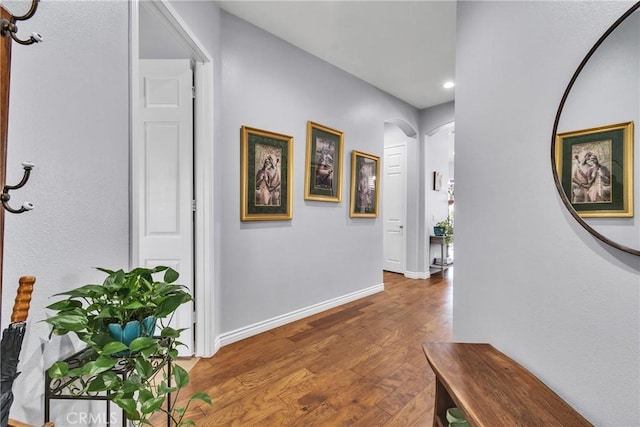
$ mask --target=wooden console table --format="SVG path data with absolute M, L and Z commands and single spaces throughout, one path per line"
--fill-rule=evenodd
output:
M 459 407 L 465 414 L 469 425 L 475 427 L 525 426 L 530 427 L 579 427 L 592 425 L 555 393 L 527 370 L 489 344 L 475 344 L 440 342 L 432 342 L 422 346 L 425 354 L 436 376 L 436 383 L 433 427 L 447 427 L 446 410 L 452 407 Z

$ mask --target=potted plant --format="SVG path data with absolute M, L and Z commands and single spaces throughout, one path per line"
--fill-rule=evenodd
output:
M 445 245 L 449 246 L 452 244 L 454 232 L 453 219 L 450 214 L 446 219 L 437 223 L 434 228 L 434 232 L 436 235 L 440 235 L 444 237 Z M 440 231 L 435 231 L 437 227 Z
M 46 307 L 57 312 L 45 321 L 51 325 L 53 334 L 62 335 L 72 333 L 87 344 L 87 352 L 80 365 L 72 367 L 65 361 L 56 362 L 47 370 L 50 378 L 73 377 L 86 377 L 84 389 L 79 394 L 105 392 L 108 398 L 123 409 L 127 417 L 135 425 L 149 424 L 149 417 L 158 410 L 165 412 L 169 417 L 171 426 L 194 424 L 184 418 L 186 410 L 192 399 L 202 400 L 210 404 L 210 397 L 203 392 L 192 395 L 184 408 L 176 408 L 177 394 L 189 381 L 189 374 L 175 362 L 178 355 L 179 337 L 182 330 L 176 330 L 168 325 L 177 308 L 192 299 L 185 287 L 175 283 L 180 275 L 170 267 L 161 266 L 153 268 L 136 268 L 127 272 L 120 270 L 115 271 L 97 268 L 108 275 L 101 285 L 89 284 L 58 294 L 67 297 Z M 173 393 L 170 407 L 163 407 L 169 393 Z M 163 280 L 157 280 L 152 276 L 163 273 Z

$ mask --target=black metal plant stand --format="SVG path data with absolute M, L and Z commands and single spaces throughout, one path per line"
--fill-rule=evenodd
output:
M 44 423 L 51 421 L 51 400 L 75 400 L 106 401 L 105 423 L 107 427 L 111 427 L 111 403 L 105 392 L 90 392 L 84 391 L 88 385 L 96 376 L 77 377 L 73 376 L 52 379 L 46 371 L 45 376 L 45 392 Z M 96 352 L 89 347 L 70 356 L 64 360 L 68 365 L 70 370 L 83 365 L 88 362 L 97 358 Z M 150 361 L 153 367 L 153 376 L 165 367 L 167 368 L 168 386 L 171 387 L 171 365 L 168 357 L 158 356 L 151 356 Z M 127 356 L 122 356 L 110 371 L 125 380 L 134 369 L 129 362 Z M 127 427 L 127 419 L 123 409 L 122 414 L 122 427 Z M 171 398 L 170 393 L 167 397 L 167 406 L 171 407 Z M 167 413 L 167 426 L 170 426 L 170 415 Z

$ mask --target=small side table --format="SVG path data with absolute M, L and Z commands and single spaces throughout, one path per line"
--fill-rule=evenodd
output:
M 448 252 L 448 245 L 446 244 L 444 236 L 438 236 L 430 235 L 430 244 L 439 244 L 441 249 L 441 259 L 440 257 L 441 262 L 440 267 L 442 275 L 444 273 L 445 265 L 445 253 Z M 445 252 L 445 248 L 447 249 Z M 429 257 L 431 257 L 430 255 L 429 253 Z

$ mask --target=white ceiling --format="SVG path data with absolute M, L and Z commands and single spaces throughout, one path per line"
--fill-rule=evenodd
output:
M 359 0 L 343 1 L 237 1 L 215 1 L 222 9 L 271 33 L 392 95 L 420 109 L 454 100 L 454 89 L 442 89 L 442 84 L 448 80 L 454 80 L 455 62 L 455 33 L 456 1 L 404 0 L 376 1 Z

